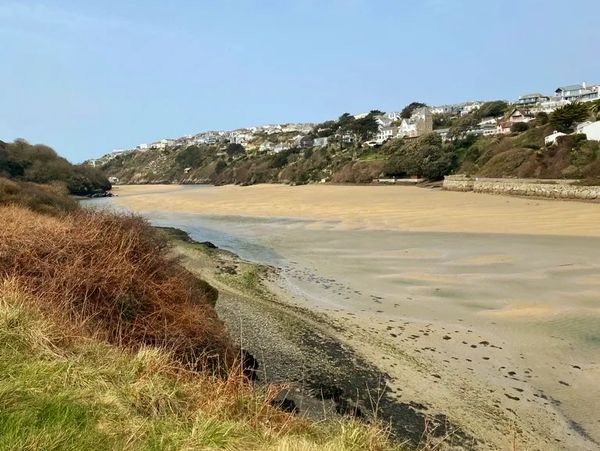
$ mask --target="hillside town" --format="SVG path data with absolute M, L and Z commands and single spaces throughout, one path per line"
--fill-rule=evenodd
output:
M 134 152 L 145 152 L 152 149 L 157 150 L 195 145 L 235 144 L 242 145 L 247 154 L 277 154 L 293 148 L 303 149 L 324 147 L 334 142 L 352 143 L 358 140 L 357 136 L 340 130 L 329 136 L 323 136 L 319 124 L 311 123 L 292 124 L 288 123 L 236 129 L 229 131 L 206 131 L 193 135 L 186 135 L 179 138 L 161 139 L 151 143 L 144 143 L 129 149 L 116 149 L 96 160 L 90 160 L 86 163 L 93 166 L 104 163 L 114 157 Z M 461 136 L 471 135 L 482 136 L 508 135 L 515 130 L 515 124 L 527 124 L 535 119 L 538 114 L 549 114 L 560 108 L 573 103 L 596 101 L 600 99 L 600 84 L 589 84 L 583 83 L 558 87 L 551 95 L 536 93 L 526 94 L 511 102 L 506 102 L 510 107 L 506 113 L 499 117 L 492 116 L 480 118 L 478 122 L 462 128 Z M 379 146 L 391 139 L 404 138 L 416 138 L 434 132 L 440 135 L 444 143 L 452 139 L 450 127 L 440 126 L 436 118 L 457 119 L 464 118 L 478 111 L 487 102 L 481 101 L 469 101 L 459 104 L 432 106 L 424 105 L 414 109 L 409 117 L 404 117 L 401 111 L 354 114 L 354 119 L 360 119 L 372 114 L 377 124 L 377 130 L 369 140 L 365 140 L 364 144 L 372 147 Z M 600 122 L 584 122 L 577 125 L 576 132 L 586 134 L 590 140 L 600 140 Z M 556 131 L 546 137 L 546 143 L 551 144 L 566 133 Z

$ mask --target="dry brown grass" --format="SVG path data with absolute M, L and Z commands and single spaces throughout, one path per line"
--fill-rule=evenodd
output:
M 74 211 L 78 206 L 76 201 L 67 196 L 67 190 L 65 186 L 58 183 L 51 185 L 42 185 L 26 182 L 15 181 L 0 177 L 0 205 L 18 205 L 23 206 L 35 211 L 54 214 Z
M 223 323 L 218 319 L 213 307 L 217 295 L 215 290 L 207 284 L 197 279 L 170 257 L 166 241 L 141 218 L 81 210 L 59 217 L 44 216 L 16 206 L 0 207 L 0 278 L 15 278 L 23 290 L 40 300 L 42 310 L 56 317 L 60 316 L 86 333 L 118 345 L 136 349 L 146 346 L 156 346 L 169 350 L 177 360 L 195 369 L 201 366 L 229 365 L 236 356 Z

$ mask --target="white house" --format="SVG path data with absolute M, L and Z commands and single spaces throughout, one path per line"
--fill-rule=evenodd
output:
M 583 126 L 577 129 L 578 133 L 582 133 L 585 134 L 588 140 L 600 141 L 600 120 L 595 122 L 585 124 L 587 125 L 581 124 Z
M 549 135 L 544 138 L 545 144 L 547 146 L 556 144 L 557 139 L 562 136 L 566 136 L 566 134 L 561 132 L 555 131 L 550 135 Z
M 497 123 L 497 119 L 493 117 L 486 117 L 488 118 L 483 118 L 478 124 L 480 127 L 493 126 L 495 127 Z
M 442 106 L 437 106 L 433 107 L 430 109 L 432 114 L 455 114 L 461 108 L 456 105 L 440 105 Z
M 148 144 L 139 144 L 137 147 L 138 150 L 140 151 L 144 151 L 148 150 L 149 147 Z
M 449 139 L 448 135 L 449 135 L 450 128 L 442 128 L 434 130 L 435 133 L 439 134 L 443 142 L 447 142 Z
M 382 144 L 389 139 L 394 138 L 392 137 L 398 136 L 399 132 L 399 127 L 385 126 L 380 127 L 376 136 L 375 140 L 378 144 Z
M 290 149 L 290 148 L 289 144 L 285 143 L 280 143 L 274 146 L 273 152 L 277 154 Z
M 327 146 L 329 141 L 329 137 L 320 137 L 314 139 L 314 147 L 323 147 Z
M 260 145 L 259 150 L 260 152 L 264 152 L 271 151 L 275 149 L 275 144 L 269 141 L 266 141 Z
M 391 125 L 393 121 L 394 120 L 386 116 L 377 116 L 375 119 L 379 127 L 387 127 Z
M 409 121 L 411 120 L 403 119 L 398 129 L 398 136 L 407 137 L 413 137 L 417 136 L 418 132 L 417 131 L 417 124 L 414 122 Z
M 392 121 L 396 121 L 402 119 L 401 114 L 401 112 L 389 112 L 385 114 L 385 118 L 386 117 Z
M 480 102 L 470 102 L 465 104 L 464 104 L 460 110 L 460 116 L 464 116 L 472 112 L 473 111 L 477 110 L 481 107 L 482 103 Z
M 431 112 L 429 108 L 423 107 L 414 111 L 410 119 L 404 119 L 399 126 L 397 136 L 402 137 L 416 137 L 424 135 L 433 131 L 433 121 Z
M 547 100 L 533 106 L 529 108 L 529 113 L 535 114 L 540 112 L 544 112 L 548 114 L 552 113 L 553 111 L 566 105 L 571 103 L 570 101 L 558 96 L 553 96 Z

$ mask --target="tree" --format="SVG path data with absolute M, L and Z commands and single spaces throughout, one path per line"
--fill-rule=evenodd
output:
M 388 162 L 384 171 L 391 175 L 413 175 L 425 177 L 429 179 L 439 179 L 451 172 L 454 166 L 454 155 L 450 148 L 445 148 L 442 143 L 441 137 L 435 132 L 404 144 L 400 143 L 400 146 L 396 153 Z
M 374 116 L 380 116 L 385 114 L 385 113 L 377 109 L 373 110 L 372 109 L 369 113 L 369 115 Z
M 424 103 L 418 102 L 413 102 L 408 105 L 404 107 L 400 114 L 402 118 L 407 119 L 409 119 L 412 115 L 415 110 L 419 108 L 420 108 L 428 106 Z
M 346 129 L 346 130 L 351 127 L 355 120 L 354 116 L 349 114 L 350 113 L 343 113 L 338 119 L 338 124 L 339 128 Z
M 557 130 L 564 133 L 568 133 L 573 131 L 573 127 L 576 123 L 585 121 L 590 114 L 587 105 L 577 102 L 576 103 L 572 103 L 559 108 L 552 113 L 550 117 L 550 124 Z
M 338 122 L 334 121 L 327 121 L 322 123 L 315 126 L 312 131 L 311 134 L 312 137 L 328 137 L 334 134 L 338 130 L 339 126 Z
M 231 157 L 245 154 L 245 149 L 243 145 L 236 143 L 231 143 L 227 146 L 226 151 L 227 155 Z
M 376 134 L 378 130 L 378 124 L 374 117 L 370 114 L 362 118 L 355 120 L 351 128 L 352 132 L 356 134 L 362 141 L 366 141 Z
M 545 125 L 548 123 L 549 119 L 549 117 L 547 113 L 545 112 L 538 112 L 536 116 L 536 125 L 541 126 L 541 125 Z
M 494 101 L 486 102 L 477 110 L 476 114 L 479 118 L 490 117 L 499 117 L 504 115 L 508 109 L 508 105 L 507 102 L 500 100 L 496 100 Z
M 511 127 L 511 132 L 516 133 L 521 133 L 527 131 L 529 127 L 527 123 L 523 122 L 517 122 L 519 123 L 514 123 Z
M 592 102 L 589 107 L 590 112 L 594 117 L 596 120 L 600 120 L 600 99 L 596 101 Z

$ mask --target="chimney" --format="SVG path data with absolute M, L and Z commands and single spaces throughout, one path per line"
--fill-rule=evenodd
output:
M 585 81 L 582 83 L 582 85 L 583 89 L 587 89 L 587 85 Z

